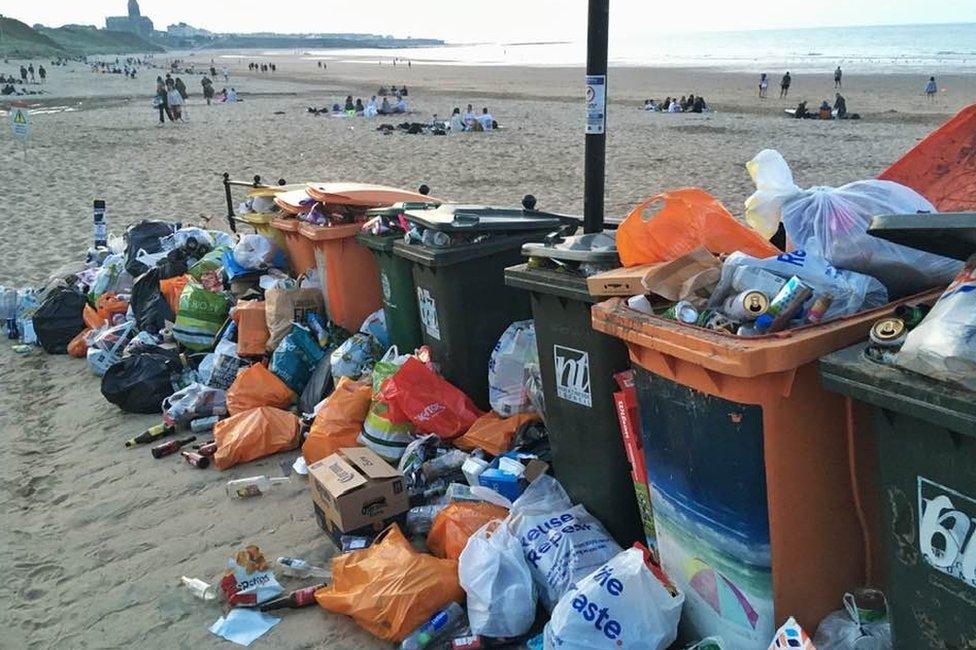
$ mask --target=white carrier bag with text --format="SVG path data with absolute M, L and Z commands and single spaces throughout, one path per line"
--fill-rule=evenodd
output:
M 536 479 L 512 505 L 510 522 L 521 545 L 543 604 L 550 611 L 573 582 L 581 579 L 618 554 L 622 550 L 597 519 L 581 505 L 573 506 L 567 494 L 556 479 L 548 475 L 542 475 Z
M 683 592 L 673 597 L 644 564 L 642 551 L 633 548 L 621 552 L 584 578 L 569 587 L 553 610 L 552 615 L 544 630 L 544 650 L 566 649 L 665 650 L 676 640 L 678 624 L 684 600 Z

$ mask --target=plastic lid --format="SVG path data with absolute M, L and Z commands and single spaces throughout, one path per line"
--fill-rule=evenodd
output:
M 513 232 L 518 231 L 555 229 L 562 223 L 581 223 L 577 217 L 573 217 L 518 208 L 503 208 L 479 205 L 444 204 L 432 210 L 408 210 L 404 212 L 405 217 L 410 221 L 428 229 L 449 232 L 481 232 L 498 231 Z
M 769 314 L 762 314 L 756 318 L 754 327 L 756 331 L 765 331 L 772 325 L 774 318 Z
M 620 265 L 615 239 L 616 231 L 603 231 L 598 233 L 593 233 L 564 237 L 557 233 L 550 233 L 542 243 L 528 243 L 522 246 L 522 254 L 528 257 L 544 257 L 562 260 Z
M 440 205 L 440 202 L 430 201 L 432 202 L 409 201 L 411 202 L 399 202 L 389 206 L 376 208 L 371 208 L 366 211 L 367 216 L 372 217 L 379 216 L 394 217 L 408 210 L 427 210 L 434 209 Z
M 950 213 L 882 215 L 874 217 L 868 230 L 868 234 L 905 246 L 948 257 L 964 260 L 976 252 L 976 212 L 956 212 Z

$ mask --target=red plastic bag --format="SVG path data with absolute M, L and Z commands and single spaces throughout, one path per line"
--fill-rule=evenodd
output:
M 434 556 L 457 560 L 467 544 L 469 538 L 484 525 L 495 519 L 505 519 L 510 512 L 505 508 L 495 504 L 480 502 L 453 502 L 438 513 L 435 517 L 427 539 L 428 548 Z
M 297 416 L 287 411 L 271 407 L 259 407 L 239 414 L 218 422 L 214 427 L 214 438 L 217 444 L 217 450 L 213 458 L 215 466 L 222 470 L 279 452 L 295 448 L 298 444 L 300 428 L 300 421 Z
M 749 227 L 741 223 L 717 200 L 705 191 L 695 188 L 686 188 L 656 195 L 634 207 L 617 230 L 616 242 L 621 261 L 626 267 L 671 261 L 701 246 L 716 254 L 739 251 L 758 258 L 776 256 L 781 252 Z
M 380 390 L 381 399 L 390 406 L 390 413 L 401 414 L 414 424 L 419 434 L 431 433 L 445 439 L 455 438 L 465 433 L 482 413 L 464 393 L 430 369 L 415 357 L 410 357 L 395 374 L 384 382 Z
M 361 626 L 380 639 L 399 642 L 450 602 L 464 602 L 465 595 L 459 584 L 456 560 L 441 559 L 416 551 L 394 523 L 390 528 L 381 533 L 371 547 L 335 557 L 332 563 L 333 580 L 331 584 L 315 592 L 316 601 L 324 610 L 350 616 Z
M 326 400 L 317 414 L 302 448 L 302 454 L 309 465 L 336 452 L 340 448 L 360 446 L 357 440 L 372 401 L 372 386 L 369 380 L 356 381 L 344 376 L 333 392 Z
M 261 406 L 271 406 L 283 409 L 288 409 L 296 399 L 296 394 L 280 379 L 262 364 L 258 363 L 240 372 L 227 391 L 227 408 L 229 413 L 233 415 Z

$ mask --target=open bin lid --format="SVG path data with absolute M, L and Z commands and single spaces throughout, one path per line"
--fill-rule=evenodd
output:
M 874 217 L 868 230 L 868 234 L 905 246 L 955 259 L 966 260 L 976 252 L 976 212 L 953 212 L 949 213 L 882 215 Z
M 519 208 L 502 208 L 479 205 L 444 204 L 432 210 L 408 210 L 404 212 L 405 217 L 410 221 L 428 229 L 452 233 L 469 232 L 511 232 L 554 229 L 565 223 L 581 224 L 581 220 L 575 217 Z
M 429 201 L 414 201 L 400 202 L 384 207 L 371 208 L 366 211 L 367 217 L 374 217 L 378 216 L 389 217 L 394 217 L 407 211 L 420 211 L 436 209 L 442 203 L 433 199 Z
M 562 236 L 559 232 L 549 233 L 542 242 L 525 243 L 522 247 L 522 254 L 527 257 L 544 257 L 558 260 L 621 266 L 615 240 L 616 232 L 612 230 L 571 236 Z

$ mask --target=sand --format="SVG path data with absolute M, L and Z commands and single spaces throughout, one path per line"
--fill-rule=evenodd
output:
M 235 65 L 230 82 L 246 100 L 236 105 L 204 106 L 197 77 L 186 77 L 191 93 L 188 124 L 158 126 L 150 102 L 156 70 L 142 70 L 138 81 L 87 72 L 85 67 L 53 68 L 32 118 L 33 133 L 26 155 L 4 129 L 0 161 L 7 210 L 0 248 L 0 284 L 37 283 L 61 264 L 81 258 L 90 241 L 92 198 L 106 199 L 111 231 L 146 216 L 225 226 L 220 173 L 288 180 L 362 180 L 411 187 L 427 182 L 437 197 L 515 205 L 526 192 L 536 195 L 540 208 L 579 214 L 582 208 L 583 122 L 581 70 L 564 68 L 486 68 L 416 64 L 412 67 L 330 61 L 326 72 L 298 56 L 276 58 L 277 74 L 248 74 Z M 278 464 L 297 455 L 288 453 L 223 472 L 194 470 L 176 458 L 154 461 L 145 449 L 123 450 L 121 442 L 158 421 L 157 417 L 122 414 L 99 395 L 98 382 L 80 361 L 39 352 L 20 357 L 5 347 L 0 353 L 0 448 L 2 488 L 0 611 L 4 647 L 100 648 L 105 647 L 187 648 L 229 647 L 206 630 L 220 614 L 220 605 L 197 602 L 178 585 L 180 575 L 215 579 L 229 556 L 246 543 L 257 543 L 271 557 L 290 553 L 323 564 L 335 550 L 315 524 L 305 483 L 298 479 L 272 495 L 239 503 L 226 498 L 224 481 L 256 474 L 278 474 Z M 976 76 L 939 77 L 944 92 L 932 103 L 920 95 L 925 80 L 916 76 L 844 74 L 848 108 L 865 116 L 859 123 L 786 120 L 782 110 L 808 98 L 811 107 L 834 95 L 829 75 L 796 75 L 789 99 L 756 99 L 754 76 L 705 70 L 630 68 L 611 71 L 606 203 L 608 216 L 622 217 L 637 201 L 669 188 L 704 186 L 738 215 L 752 187 L 743 165 L 761 148 L 778 148 L 791 164 L 800 185 L 835 184 L 873 176 L 976 95 Z M 505 130 L 489 134 L 457 134 L 446 137 L 382 135 L 374 129 L 382 121 L 309 116 L 304 107 L 330 105 L 350 93 L 367 98 L 381 83 L 408 85 L 415 120 L 448 115 L 454 106 L 488 106 Z M 286 613 L 281 623 L 254 647 L 343 649 L 385 647 L 346 619 L 314 609 Z M 649 114 L 637 109 L 644 97 L 702 93 L 716 111 L 702 115 Z M 0 71 L 13 72 L 20 62 L 10 61 Z

